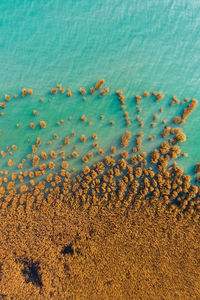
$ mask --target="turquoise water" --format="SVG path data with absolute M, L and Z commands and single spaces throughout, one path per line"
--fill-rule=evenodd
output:
M 97 97 L 88 96 L 86 102 L 82 101 L 78 91 L 80 87 L 88 88 L 101 78 L 105 78 L 106 84 L 111 90 L 112 95 L 116 89 L 122 89 L 127 98 L 127 106 L 132 119 L 134 119 L 136 112 L 133 98 L 135 94 L 140 94 L 145 90 L 151 91 L 155 90 L 164 92 L 165 96 L 157 106 L 151 98 L 150 104 L 144 105 L 142 113 L 147 134 L 152 135 L 158 132 L 158 127 L 152 129 L 147 122 L 160 107 L 164 108 L 167 119 L 170 119 L 169 98 L 174 95 L 181 100 L 186 97 L 199 99 L 200 73 L 199 57 L 200 47 L 199 33 L 200 29 L 200 1 L 137 1 L 133 0 L 115 1 L 94 1 L 90 0 L 80 1 L 33 1 L 7 1 L 0 2 L 0 83 L 1 99 L 5 93 L 11 95 L 18 94 L 23 87 L 34 89 L 34 95 L 28 98 L 14 100 L 9 102 L 5 111 L 5 117 L 0 117 L 0 128 L 3 132 L 1 138 L 1 148 L 13 144 L 17 144 L 19 148 L 14 157 L 16 161 L 27 154 L 37 135 L 43 139 L 48 139 L 55 133 L 61 136 L 75 130 L 80 137 L 83 131 L 88 137 L 95 131 L 101 138 L 102 147 L 106 149 L 118 142 L 119 136 L 126 129 L 119 109 L 120 105 L 114 96 L 107 96 L 99 103 Z M 180 164 L 184 167 L 186 173 L 193 174 L 194 165 L 200 160 L 200 144 L 199 105 L 182 127 L 187 136 L 187 140 L 182 147 L 183 151 L 189 153 L 189 157 L 180 160 Z M 56 99 L 48 94 L 50 89 L 54 87 L 60 82 L 64 88 L 70 87 L 74 95 L 73 100 L 60 95 Z M 31 113 L 33 109 L 39 110 L 38 116 L 33 120 L 46 120 L 48 127 L 44 130 L 33 131 L 27 126 L 33 119 Z M 92 121 L 94 126 L 83 125 L 79 119 L 82 114 L 86 115 L 87 119 Z M 178 105 L 172 108 L 175 116 L 182 111 L 184 106 Z M 82 154 L 90 148 L 90 144 L 80 146 Z M 108 124 L 110 119 L 115 120 L 115 131 Z M 64 124 L 58 128 L 55 122 L 64 118 Z M 133 121 L 130 129 L 134 130 L 138 125 Z M 107 117 L 100 122 L 99 117 L 102 113 Z M 43 104 L 38 101 L 41 97 L 45 99 Z M 67 120 L 70 115 L 74 117 L 71 121 Z M 16 123 L 20 123 L 20 128 L 15 128 Z M 31 141 L 28 145 L 27 141 L 28 137 Z M 4 160 L 1 165 L 4 169 Z

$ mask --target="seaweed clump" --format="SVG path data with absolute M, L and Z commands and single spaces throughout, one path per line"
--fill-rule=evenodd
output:
M 191 103 L 187 106 L 189 107 L 184 108 L 184 110 L 182 114 L 182 117 L 177 116 L 177 117 L 174 118 L 174 121 L 177 123 L 181 124 L 185 123 L 185 122 L 188 117 L 195 109 L 198 103 L 198 100 L 196 99 L 192 99 Z
M 122 105 L 126 104 L 125 103 L 125 96 L 124 96 L 122 91 L 121 90 L 117 90 L 116 93 L 117 96 L 118 94 L 118 98 Z
M 58 88 L 53 88 L 55 89 L 51 89 L 51 94 L 57 94 L 58 90 Z
M 177 133 L 175 137 L 176 141 L 179 142 L 185 142 L 186 140 L 186 136 L 182 131 L 181 133 Z
M 86 93 L 85 89 L 81 88 L 80 87 L 80 91 L 79 89 L 81 95 L 87 94 Z
M 67 96 L 69 97 L 73 96 L 72 95 L 71 89 L 67 89 Z
M 105 95 L 110 91 L 109 88 L 104 89 L 106 90 L 102 90 L 100 94 L 102 95 L 100 96 L 104 96 Z
M 129 131 L 125 131 L 127 132 L 121 137 L 121 144 L 123 147 L 127 147 L 129 145 L 129 141 L 131 137 L 131 133 Z
M 197 164 L 195 168 L 195 173 L 199 175 L 200 175 L 200 162 L 198 163 Z
M 102 88 L 102 87 L 105 82 L 105 80 L 104 79 L 100 79 L 95 85 L 95 89 L 97 90 L 101 88 Z
M 46 122 L 44 121 L 40 121 L 40 127 L 42 128 L 46 128 Z

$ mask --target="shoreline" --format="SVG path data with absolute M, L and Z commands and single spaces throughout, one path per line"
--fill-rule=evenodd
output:
M 90 137 L 91 145 L 98 153 L 96 162 L 89 164 L 93 157 L 92 150 L 79 156 L 78 145 L 72 142 L 76 132 L 62 136 L 61 154 L 54 148 L 45 152 L 40 150 L 43 140 L 35 133 L 36 144 L 32 145 L 32 153 L 27 154 L 32 170 L 24 168 L 25 161 L 21 163 L 18 174 L 12 173 L 10 181 L 7 172 L 3 170 L 0 189 L 0 294 L 2 298 L 39 299 L 97 299 L 116 299 L 163 298 L 167 299 L 198 298 L 200 277 L 197 267 L 200 260 L 200 223 L 200 186 L 191 183 L 191 177 L 185 174 L 182 168 L 178 166 L 178 158 L 187 156 L 180 146 L 187 138 L 179 125 L 188 117 L 194 107 L 194 101 L 184 109 L 182 117 L 176 116 L 173 127 L 162 121 L 161 143 L 146 153 L 143 146 L 144 136 L 151 143 L 156 137 L 144 134 L 140 103 L 144 97 L 150 97 L 146 90 L 142 96 L 138 95 L 134 98 L 138 112 L 136 116 L 138 127 L 134 135 L 129 128 L 131 121 L 129 111 L 125 109 L 126 100 L 122 91 L 117 90 L 116 96 L 121 104 L 122 119 L 126 125 L 117 146 L 111 145 L 109 152 L 99 146 L 99 134 L 96 129 Z M 69 169 L 70 159 L 81 159 L 82 171 L 71 173 Z M 78 137 L 81 145 L 85 144 L 89 139 L 85 133 Z M 154 91 L 155 102 L 161 102 L 164 95 Z M 154 114 L 151 127 L 156 127 L 158 115 Z M 40 120 L 41 131 L 46 130 L 46 121 Z M 67 155 L 66 150 L 72 143 L 74 152 Z M 116 123 L 110 119 L 109 126 L 115 130 Z M 81 124 L 86 122 L 86 115 L 80 115 Z M 194 169 L 199 179 L 199 163 Z M 82 87 L 79 93 L 85 97 L 85 91 Z M 102 90 L 101 98 L 110 90 Z M 68 90 L 68 97 L 73 97 L 73 92 Z M 19 181 L 20 186 L 16 190 L 15 181 Z M 38 114 L 34 109 L 32 119 Z M 5 151 L 3 159 L 9 157 Z M 102 114 L 99 121 L 105 120 Z M 94 95 L 94 87 L 90 92 Z M 95 86 L 101 87 L 101 82 Z M 36 130 L 33 125 L 30 130 Z M 58 161 L 60 167 L 56 168 Z M 64 122 L 59 122 L 59 127 Z M 57 140 L 58 136 L 53 137 Z

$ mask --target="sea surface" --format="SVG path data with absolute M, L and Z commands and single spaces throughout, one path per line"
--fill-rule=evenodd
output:
M 16 144 L 18 148 L 12 157 L 16 163 L 31 151 L 31 146 L 35 141 L 36 137 L 40 137 L 43 142 L 40 149 L 46 150 L 46 143 L 56 132 L 60 139 L 69 134 L 74 130 L 77 134 L 70 146 L 71 152 L 74 145 L 78 145 L 80 154 L 89 153 L 92 143 L 91 139 L 84 145 L 80 143 L 80 135 L 85 134 L 88 138 L 94 133 L 98 133 L 100 146 L 106 151 L 113 145 L 117 147 L 120 141 L 120 136 L 125 132 L 126 128 L 120 109 L 120 104 L 115 95 L 116 88 L 122 90 L 126 98 L 126 104 L 131 122 L 130 130 L 134 136 L 140 129 L 136 120 L 135 94 L 141 94 L 145 91 L 160 91 L 166 96 L 157 104 L 152 96 L 145 98 L 141 105 L 145 136 L 144 141 L 144 151 L 148 152 L 161 142 L 160 134 L 164 126 L 161 121 L 166 118 L 170 127 L 171 116 L 179 115 L 188 104 L 170 107 L 171 96 L 176 96 L 180 101 L 187 97 L 200 99 L 200 41 L 199 37 L 200 27 L 200 2 L 196 0 L 165 0 L 161 1 L 153 0 L 138 1 L 134 0 L 114 1 L 108 0 L 104 1 L 80 0 L 73 1 L 55 0 L 57 1 L 1 0 L 0 5 L 0 102 L 4 102 L 4 94 L 12 95 L 21 93 L 22 88 L 33 89 L 34 94 L 29 97 L 14 99 L 7 104 L 4 117 L 0 116 L 0 129 L 3 133 L 0 137 L 0 150 L 4 150 L 8 146 Z M 188 118 L 182 128 L 187 137 L 186 142 L 181 145 L 182 150 L 188 153 L 188 157 L 180 158 L 179 163 L 184 169 L 185 173 L 193 176 L 196 163 L 200 160 L 200 104 Z M 83 101 L 79 91 L 80 86 L 88 91 L 100 78 L 104 78 L 106 82 L 105 86 L 110 88 L 110 93 L 101 99 L 98 95 L 86 95 L 87 101 Z M 58 84 L 62 84 L 63 88 L 72 90 L 73 97 L 66 97 L 66 94 L 50 95 L 49 91 Z M 29 123 L 35 120 L 38 125 L 40 120 L 44 120 L 47 124 L 47 128 L 41 131 L 37 124 L 35 131 L 29 128 Z M 158 124 L 154 129 L 150 126 L 154 114 L 159 112 L 160 107 L 164 108 L 163 116 L 159 115 Z M 88 121 L 92 121 L 92 127 L 80 121 L 80 115 L 85 115 Z M 148 135 L 156 135 L 155 141 L 151 143 L 147 141 Z M 70 166 L 78 169 L 82 162 L 77 160 Z M 6 160 L 0 158 L 1 170 L 6 168 Z M 32 110 L 38 110 L 38 116 L 33 119 Z M 62 119 L 64 122 L 60 127 L 55 124 Z M 47 148 L 54 149 L 59 140 Z M 110 119 L 115 121 L 114 127 L 110 126 Z M 104 115 L 104 120 L 100 121 L 100 115 Z M 72 121 L 67 119 L 72 115 Z M 44 102 L 39 102 L 42 97 Z M 132 142 L 131 147 L 136 146 Z M 19 128 L 15 127 L 18 122 Z

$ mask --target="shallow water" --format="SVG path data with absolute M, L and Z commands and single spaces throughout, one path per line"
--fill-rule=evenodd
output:
M 49 1 L 47 4 L 27 1 L 19 1 L 1 1 L 0 32 L 0 89 L 2 97 L 6 93 L 10 95 L 19 94 L 23 87 L 34 89 L 34 95 L 27 98 L 14 100 L 9 102 L 5 111 L 5 117 L 0 117 L 0 128 L 3 132 L 1 138 L 1 150 L 13 144 L 18 144 L 18 149 L 13 156 L 16 162 L 29 152 L 38 135 L 43 140 L 50 139 L 55 132 L 62 138 L 73 130 L 77 132 L 73 145 L 77 144 L 82 154 L 89 151 L 92 140 L 80 147 L 78 138 L 83 132 L 87 137 L 96 132 L 103 149 L 107 152 L 111 145 L 119 145 L 119 137 L 126 129 L 119 102 L 114 94 L 116 89 L 122 89 L 127 99 L 126 103 L 132 123 L 129 129 L 134 134 L 136 126 L 139 131 L 139 125 L 135 122 L 136 112 L 134 96 L 141 93 L 145 90 L 154 91 L 162 91 L 166 96 L 156 106 L 151 96 L 148 101 L 152 104 L 142 105 L 142 116 L 145 125 L 144 130 L 149 135 L 157 135 L 162 131 L 160 127 L 151 128 L 153 114 L 157 113 L 160 107 L 164 108 L 163 118 L 171 121 L 171 109 L 177 116 L 183 109 L 184 105 L 177 105 L 172 108 L 169 107 L 169 98 L 175 95 L 181 100 L 186 97 L 199 99 L 200 69 L 198 62 L 200 47 L 198 36 L 200 25 L 199 19 L 200 5 L 197 1 L 165 1 L 159 4 L 156 0 L 142 3 L 135 1 L 107 1 L 103 3 L 99 1 Z M 188 139 L 182 146 L 182 150 L 188 153 L 189 157 L 179 160 L 179 164 L 184 167 L 186 173 L 193 175 L 195 165 L 200 159 L 200 146 L 199 105 L 182 127 Z M 81 86 L 87 89 L 102 77 L 106 79 L 106 86 L 110 87 L 111 96 L 107 95 L 102 101 L 95 96 L 88 96 L 84 103 L 78 91 Z M 73 95 L 72 100 L 63 95 L 56 97 L 49 95 L 49 90 L 54 87 L 60 82 L 64 88 L 71 88 Z M 38 122 L 44 119 L 47 123 L 47 129 L 33 131 L 27 126 L 34 118 Z M 81 122 L 79 117 L 84 114 L 94 123 L 91 127 Z M 149 151 L 157 144 L 146 144 L 145 151 Z M 65 119 L 64 124 L 58 128 L 55 123 L 61 119 Z M 38 117 L 32 117 L 32 109 L 38 110 Z M 115 122 L 114 130 L 108 123 L 112 118 Z M 72 165 L 79 169 L 79 159 Z M 101 114 L 105 115 L 104 121 L 98 121 Z M 54 142 L 48 149 L 54 148 L 58 142 Z M 5 169 L 5 163 L 1 158 L 1 167 Z M 44 98 L 44 104 L 39 101 L 40 97 Z M 20 128 L 15 128 L 16 123 L 20 123 Z M 74 118 L 71 121 L 67 120 L 70 115 Z M 73 147 L 70 143 L 70 152 Z M 30 143 L 26 143 L 29 137 Z

